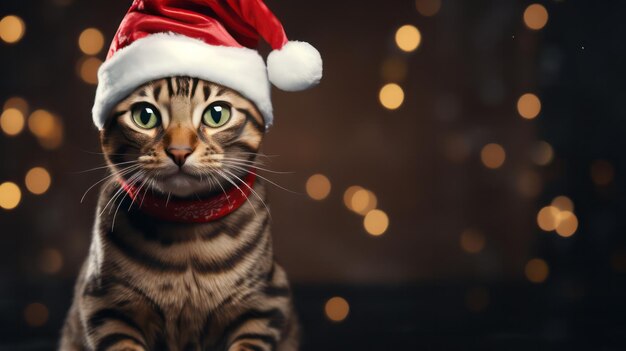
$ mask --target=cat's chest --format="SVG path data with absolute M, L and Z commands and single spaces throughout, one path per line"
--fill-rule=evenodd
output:
M 169 350 L 183 350 L 187 343 L 198 340 L 199 334 L 208 336 L 216 311 L 221 308 L 228 299 L 227 295 L 221 287 L 227 284 L 223 277 L 202 275 L 190 269 L 176 274 L 153 273 L 143 272 L 142 276 L 132 277 L 135 286 L 144 293 L 146 297 L 157 305 L 163 316 L 163 323 L 158 327 Z
M 143 290 L 147 292 L 153 300 L 157 302 L 162 308 L 166 315 L 174 316 L 194 314 L 203 315 L 217 309 L 228 297 L 231 294 L 229 281 L 232 279 L 227 276 L 205 275 L 197 272 L 190 268 L 187 271 L 176 274 L 161 274 L 150 276 L 144 275 L 141 280 L 137 280 L 143 286 Z

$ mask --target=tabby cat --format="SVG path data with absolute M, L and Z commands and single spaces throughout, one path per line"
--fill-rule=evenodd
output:
M 90 251 L 76 284 L 74 300 L 62 332 L 60 350 L 172 350 L 230 350 L 298 350 L 298 330 L 285 271 L 274 262 L 265 190 L 261 181 L 246 183 L 255 167 L 265 128 L 263 117 L 252 102 L 226 87 L 193 78 L 174 77 L 151 82 L 142 86 L 117 105 L 100 135 L 103 152 L 112 174 L 101 188 Z M 200 200 L 227 193 L 237 195 L 240 191 L 245 197 L 240 207 L 219 219 L 205 223 L 177 222 L 148 213 L 141 207 L 145 197 L 164 200 L 164 204 Z

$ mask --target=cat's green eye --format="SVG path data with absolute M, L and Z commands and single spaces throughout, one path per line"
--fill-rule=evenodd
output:
M 210 127 L 214 128 L 218 128 L 226 124 L 230 120 L 231 116 L 231 109 L 229 105 L 223 102 L 217 102 L 208 106 L 206 110 L 204 111 L 202 119 L 203 119 L 203 123 Z
M 159 112 L 157 108 L 150 104 L 146 103 L 141 103 L 132 107 L 132 118 L 135 124 L 141 128 L 146 129 L 153 129 L 159 125 L 161 121 Z

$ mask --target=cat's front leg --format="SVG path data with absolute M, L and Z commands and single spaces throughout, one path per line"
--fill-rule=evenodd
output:
M 113 333 L 103 336 L 96 344 L 95 351 L 146 351 L 147 349 L 146 345 L 141 340 L 134 337 L 126 333 Z
M 238 315 L 226 329 L 223 336 L 227 341 L 226 346 L 220 350 L 229 351 L 299 351 L 299 331 L 297 318 L 291 300 L 291 296 L 287 277 L 282 267 L 274 263 L 271 270 L 267 274 L 268 281 L 265 286 L 249 296 L 247 300 L 252 303 L 250 309 Z
M 287 317 L 291 309 L 271 308 L 264 310 L 251 310 L 243 314 L 236 319 L 234 324 L 236 327 L 231 326 L 230 330 L 224 337 L 228 340 L 227 347 L 222 350 L 233 351 L 275 351 L 284 349 L 280 346 L 285 343 L 285 338 L 289 336 L 288 330 L 292 328 L 291 324 L 295 322 L 292 317 Z M 289 351 L 295 350 L 297 348 L 289 349 Z
M 91 278 L 80 297 L 81 307 L 80 312 L 87 345 L 91 350 L 98 351 L 148 351 L 150 344 L 146 337 L 145 321 L 150 320 L 158 321 L 158 319 L 151 310 L 133 290 L 111 278 L 105 279 L 106 284 L 98 284 L 96 279 Z
M 142 332 L 137 328 L 131 324 L 127 323 L 130 319 L 125 320 L 125 316 L 120 319 L 114 319 L 120 316 L 115 316 L 96 323 L 99 325 L 93 325 L 93 317 L 87 322 L 93 326 L 88 326 L 87 340 L 89 344 L 93 346 L 93 351 L 147 351 L 148 349 Z M 118 312 L 107 311 L 106 313 L 117 314 Z
M 229 346 L 228 351 L 275 351 L 277 343 L 277 338 L 271 334 L 266 331 L 259 333 L 246 333 L 238 335 Z

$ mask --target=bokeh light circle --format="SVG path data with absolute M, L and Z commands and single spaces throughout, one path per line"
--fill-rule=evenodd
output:
M 379 93 L 379 99 L 384 108 L 391 110 L 394 110 L 400 107 L 404 101 L 404 92 L 402 88 L 397 84 L 393 83 L 389 83 L 382 87 Z
M 348 302 L 342 297 L 337 296 L 331 298 L 326 302 L 325 307 L 325 313 L 328 319 L 334 322 L 340 322 L 346 319 L 349 313 L 350 309 Z
M 0 207 L 6 210 L 11 210 L 15 208 L 19 205 L 22 196 L 20 188 L 15 183 L 11 182 L 6 182 L 1 184 L 0 185 Z
M 386 213 L 381 210 L 376 209 L 368 212 L 365 216 L 363 221 L 365 229 L 370 235 L 375 236 L 379 236 L 385 233 L 388 228 L 389 224 L 389 219 Z
M 80 35 L 78 40 L 78 44 L 80 49 L 84 54 L 91 55 L 96 55 L 101 51 L 104 46 L 105 41 L 104 36 L 101 31 L 95 28 L 86 28 Z
M 26 188 L 32 193 L 38 195 L 44 194 L 49 188 L 51 184 L 51 177 L 49 173 L 45 168 L 41 167 L 34 167 L 27 172 L 25 179 Z
M 19 17 L 15 15 L 10 15 L 3 17 L 0 21 L 0 39 L 6 43 L 13 44 L 19 42 L 23 37 L 25 33 L 25 24 L 23 20 Z
M 409 52 L 415 51 L 419 46 L 421 42 L 421 34 L 419 30 L 415 26 L 411 25 L 404 25 L 397 30 L 395 36 L 395 40 L 397 45 L 402 51 Z
M 322 200 L 326 198 L 329 194 L 331 190 L 331 184 L 329 179 L 325 176 L 321 174 L 315 174 L 308 178 L 306 185 L 306 191 L 310 198 L 317 200 Z
M 543 5 L 535 3 L 530 5 L 526 8 L 524 12 L 523 17 L 524 22 L 527 27 L 533 30 L 539 30 L 545 27 L 548 21 L 549 16 L 547 9 Z
M 492 169 L 496 169 L 501 167 L 504 163 L 506 158 L 506 153 L 504 149 L 501 145 L 495 143 L 491 143 L 484 146 L 481 151 L 481 160 L 485 167 Z

